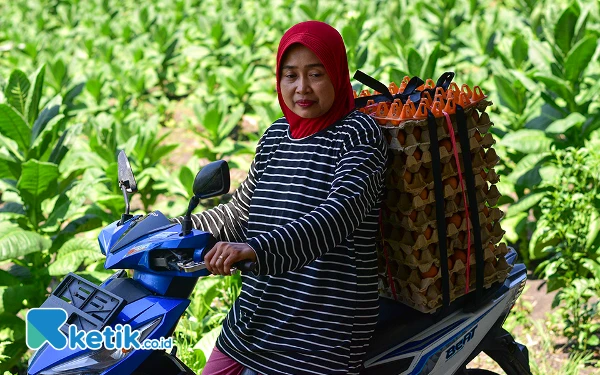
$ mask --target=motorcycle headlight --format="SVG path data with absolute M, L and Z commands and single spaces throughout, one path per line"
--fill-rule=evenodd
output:
M 106 370 L 128 356 L 134 350 L 116 349 L 107 350 L 109 349 L 102 348 L 82 355 L 53 367 L 40 373 L 40 375 L 96 375 Z M 158 318 L 135 330 L 140 331 L 139 341 L 142 342 L 158 325 L 163 318 Z

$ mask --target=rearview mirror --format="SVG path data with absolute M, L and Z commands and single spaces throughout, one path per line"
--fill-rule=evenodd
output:
M 228 192 L 230 188 L 230 179 L 229 168 L 227 162 L 223 160 L 219 160 L 208 164 L 199 171 L 194 180 L 193 189 L 194 195 L 199 199 L 204 199 L 224 194 Z
M 133 193 L 137 192 L 137 186 L 130 164 L 125 152 L 122 149 L 118 155 L 118 181 L 120 186 L 125 186 L 127 193 Z

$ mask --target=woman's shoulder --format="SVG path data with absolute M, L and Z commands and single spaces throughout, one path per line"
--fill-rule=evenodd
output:
M 374 118 L 364 113 L 357 110 L 354 110 L 342 121 L 341 126 L 343 132 L 348 134 L 351 139 L 357 139 L 366 141 L 368 143 L 378 143 L 382 141 L 383 135 L 380 127 L 377 123 Z

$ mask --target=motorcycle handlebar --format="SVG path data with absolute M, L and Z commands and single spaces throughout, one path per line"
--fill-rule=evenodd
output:
M 248 261 L 242 261 L 234 264 L 233 266 L 237 269 L 243 272 L 251 272 L 255 271 L 256 266 L 256 262 L 251 261 L 247 260 Z

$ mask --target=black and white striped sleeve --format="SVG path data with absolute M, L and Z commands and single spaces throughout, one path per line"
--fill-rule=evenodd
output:
M 377 202 L 381 191 L 385 169 L 385 146 L 379 129 L 375 123 L 368 132 L 354 131 L 345 142 L 345 148 L 341 157 L 336 166 L 331 188 L 326 200 L 306 215 L 268 232 L 259 235 L 248 240 L 248 244 L 254 249 L 257 255 L 257 275 L 278 275 L 288 271 L 294 271 L 306 265 L 340 244 L 356 229 Z

